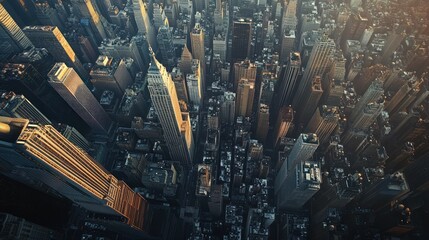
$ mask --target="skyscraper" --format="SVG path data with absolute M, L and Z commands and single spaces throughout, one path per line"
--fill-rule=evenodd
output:
M 357 116 L 357 115 L 361 113 L 368 103 L 375 102 L 381 98 L 383 96 L 384 92 L 383 86 L 383 82 L 378 79 L 375 79 L 371 84 L 364 94 L 359 100 L 349 118 L 350 121 L 353 122 Z
M 50 84 L 68 104 L 95 132 L 104 133 L 108 132 L 111 124 L 111 120 L 92 93 L 73 69 L 67 66 L 63 63 L 56 63 L 48 75 Z
M 406 33 L 401 28 L 397 27 L 397 28 L 390 32 L 389 33 L 383 48 L 381 55 L 381 62 L 384 64 L 389 64 L 389 60 L 391 59 L 392 55 L 398 48 L 406 36 Z
M 189 103 L 189 97 L 185 79 L 185 77 L 182 73 L 180 69 L 175 67 L 175 68 L 172 69 L 171 74 L 172 80 L 174 83 L 178 99 L 184 101 L 185 103 Z
M 277 117 L 275 124 L 274 129 L 273 147 L 277 147 L 281 139 L 281 138 L 285 137 L 289 130 L 291 124 L 294 118 L 294 116 L 293 109 L 289 106 L 283 106 L 280 110 Z
M 205 56 L 204 37 L 204 32 L 200 24 L 196 23 L 194 27 L 190 33 L 191 43 L 192 52 L 192 56 L 200 61 L 201 66 L 205 65 Z
M 40 112 L 25 96 L 21 95 L 17 95 L 13 92 L 4 92 L 0 97 L 0 115 L 3 116 L 18 118 L 22 118 L 29 119 L 30 122 L 34 123 L 38 123 L 44 125 L 50 125 L 51 121 Z
M 256 83 L 257 68 L 254 62 L 253 64 L 250 60 L 246 59 L 246 60 L 234 63 L 234 89 L 237 89 L 237 87 L 241 79 L 246 79 L 250 82 Z
M 325 72 L 330 64 L 330 60 L 333 56 L 335 49 L 335 44 L 332 39 L 329 39 L 326 34 L 322 34 L 322 36 L 318 39 L 311 52 L 311 54 L 296 93 L 294 97 L 293 106 L 295 108 L 299 107 L 303 107 L 302 102 L 304 102 L 307 92 L 311 89 L 311 85 L 314 77 L 319 76 L 323 77 Z M 326 86 L 323 81 L 321 86 Z
M 306 96 L 303 101 L 302 110 L 298 112 L 298 116 L 297 119 L 298 123 L 304 124 L 304 126 L 306 125 L 312 116 L 318 105 L 319 101 L 322 96 L 323 92 L 321 80 L 320 76 L 315 76 L 315 78 L 313 79 L 310 91 L 306 94 Z
M 99 13 L 91 0 L 73 0 L 71 1 L 74 7 L 76 7 L 78 12 L 82 18 L 85 18 L 90 19 L 95 28 L 94 30 L 96 30 L 99 37 L 101 37 L 100 41 L 105 38 L 107 37 L 103 24 L 101 20 L 102 16 Z
M 190 101 L 195 105 L 201 105 L 202 97 L 202 91 L 201 72 L 200 63 L 198 59 L 193 59 L 192 62 L 192 73 L 187 75 L 186 78 L 187 87 Z
M 255 93 L 255 83 L 245 78 L 242 78 L 239 83 L 237 88 L 236 97 L 235 115 L 237 116 L 250 117 L 252 113 Z
M 5 54 L 6 56 L 13 53 L 17 53 L 23 50 L 34 46 L 6 10 L 0 2 L 0 58 L 1 60 L 1 55 Z
M 124 221 L 118 221 L 117 224 L 124 224 L 142 230 L 146 205 L 146 200 L 134 192 L 123 182 L 118 180 L 98 164 L 88 155 L 80 149 L 76 147 L 50 125 L 42 126 L 31 124 L 25 119 L 0 117 L 1 130 L 0 141 L 0 149 L 3 154 L 1 164 L 3 174 L 13 179 L 38 190 L 67 198 L 76 204 L 92 212 L 104 214 L 106 221 L 111 216 L 124 219 Z
M 221 108 L 222 121 L 231 125 L 234 123 L 235 119 L 235 108 L 236 94 L 232 92 L 224 92 L 222 105 Z
M 348 40 L 360 40 L 361 37 L 366 28 L 368 27 L 369 23 L 369 19 L 366 17 L 361 13 L 353 13 L 348 19 L 345 27 L 341 37 L 341 43 L 343 44 Z
M 337 127 L 340 116 L 339 115 L 339 111 L 338 107 L 334 106 L 328 106 L 324 105 L 317 108 L 307 126 L 305 129 L 305 132 L 311 132 L 316 134 L 319 138 L 319 143 L 322 144 L 326 143 L 329 139 L 331 135 Z
M 265 143 L 267 137 L 269 126 L 269 106 L 265 104 L 260 104 L 259 107 L 259 109 L 257 117 L 257 124 L 256 139 L 263 143 Z
M 192 61 L 193 57 L 186 44 L 185 45 L 182 52 L 181 57 L 178 63 L 178 66 L 181 71 L 185 76 L 190 73 L 192 73 Z
M 174 66 L 175 66 L 176 62 L 175 53 L 175 48 L 173 42 L 172 28 L 168 27 L 169 26 L 161 25 L 163 26 L 159 27 L 157 38 L 158 45 L 162 58 L 162 62 L 170 68 Z
M 245 19 L 241 18 L 233 22 L 232 37 L 232 47 L 231 54 L 232 62 L 234 63 L 238 61 L 246 59 L 251 57 L 251 53 L 252 29 L 252 19 Z
M 297 88 L 298 77 L 301 71 L 301 58 L 299 52 L 291 52 L 289 56 L 289 60 L 284 71 L 283 77 L 278 81 L 276 91 L 276 97 L 272 99 L 274 99 L 273 105 L 275 108 L 274 112 L 278 112 L 282 106 L 288 105 L 292 103 L 293 98 L 295 91 L 296 86 Z
M 174 84 L 169 73 L 166 70 L 164 66 L 157 61 L 153 52 L 152 53 L 152 60 L 148 72 L 148 86 L 153 105 L 156 111 L 164 133 L 164 138 L 172 160 L 180 162 L 186 165 L 192 163 L 193 147 L 193 141 L 190 123 L 189 116 L 181 112 L 177 95 Z
M 298 209 L 302 207 L 305 203 L 319 191 L 322 180 L 321 175 L 321 167 L 319 163 L 308 161 L 303 161 L 291 167 L 291 169 L 288 174 L 284 182 L 281 186 L 277 194 L 277 207 L 281 209 Z
M 297 0 L 289 0 L 287 7 L 285 3 L 282 19 L 281 26 L 281 33 L 283 33 L 288 30 L 295 30 L 298 22 L 297 21 L 296 13 L 297 9 Z
M 142 0 L 132 0 L 132 4 L 135 21 L 137 26 L 138 32 L 146 35 L 147 41 L 152 48 L 153 48 L 155 52 L 157 49 L 155 32 L 152 23 L 148 14 L 148 7 L 146 2 Z
M 306 134 L 302 133 L 301 133 L 297 139 L 297 140 L 288 157 L 288 163 L 289 169 L 293 168 L 296 164 L 307 160 L 311 158 L 318 147 L 319 145 L 319 139 L 317 135 L 313 133 Z
M 286 30 L 283 35 L 282 38 L 280 54 L 280 62 L 284 62 L 288 61 L 288 57 L 292 57 L 290 56 L 291 52 L 294 50 L 295 38 L 296 40 L 295 31 L 293 30 Z
M 41 48 L 46 48 L 51 54 L 57 62 L 64 62 L 68 66 L 74 68 L 81 78 L 85 80 L 85 81 L 89 79 L 89 74 L 84 68 L 80 61 L 71 47 L 63 35 L 57 27 L 53 26 L 26 26 L 23 30 L 27 36 L 33 43 L 36 47 Z

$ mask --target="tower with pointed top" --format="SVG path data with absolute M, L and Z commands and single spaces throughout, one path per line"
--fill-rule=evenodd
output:
M 192 130 L 190 123 L 189 115 L 181 112 L 176 90 L 170 74 L 167 71 L 163 65 L 157 61 L 154 54 L 150 48 L 151 56 L 151 61 L 147 76 L 148 76 L 148 88 L 153 105 L 156 111 L 164 133 L 164 139 L 169 150 L 170 156 L 173 161 L 177 161 L 187 165 L 192 162 L 193 146 Z
M 185 76 L 188 74 L 192 73 L 192 61 L 193 57 L 186 44 L 185 45 L 182 52 L 181 57 L 179 61 L 178 66 L 180 70 Z

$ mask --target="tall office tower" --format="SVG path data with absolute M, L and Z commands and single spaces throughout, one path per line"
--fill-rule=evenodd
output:
M 190 34 L 191 41 L 192 55 L 194 58 L 199 60 L 200 62 L 201 68 L 204 70 L 202 71 L 204 74 L 205 64 L 206 63 L 205 56 L 205 51 L 204 40 L 205 36 L 204 31 L 200 24 L 196 23 Z
M 0 115 L 3 116 L 17 118 L 24 118 L 29 119 L 30 122 L 38 124 L 46 125 L 50 125 L 51 121 L 40 112 L 25 96 L 21 95 L 17 95 L 13 92 L 6 92 L 1 95 L 0 102 Z
M 232 38 L 232 42 L 231 55 L 232 63 L 251 57 L 251 53 L 252 31 L 252 19 L 239 19 L 234 21 L 233 20 Z
M 193 4 L 192 0 L 178 0 L 178 2 L 179 8 L 181 13 L 190 15 L 193 14 Z
M 61 20 L 58 15 L 58 12 L 53 8 L 49 5 L 48 1 L 38 1 L 34 3 L 36 10 L 36 16 L 41 25 L 52 26 L 56 26 L 62 31 L 66 30 L 65 29 Z
M 291 107 L 283 106 L 279 111 L 275 124 L 273 133 L 274 135 L 272 146 L 275 148 L 278 146 L 282 138 L 284 138 L 288 132 L 294 117 L 293 109 Z
M 297 140 L 288 157 L 288 169 L 292 169 L 296 164 L 307 160 L 311 158 L 318 147 L 319 145 L 319 139 L 317 135 L 313 133 L 306 134 L 302 133 L 301 133 L 297 139 Z
M 357 129 L 366 130 L 371 126 L 384 109 L 384 104 L 382 100 L 380 101 L 368 103 L 360 114 L 356 116 L 356 118 L 351 122 L 350 127 L 353 128 Z
M 202 91 L 201 72 L 200 63 L 198 59 L 193 59 L 192 62 L 192 74 L 188 74 L 186 77 L 187 87 L 190 101 L 195 105 L 196 105 L 200 106 L 202 102 Z
M 292 168 L 287 175 L 277 194 L 277 207 L 280 209 L 299 209 L 319 191 L 322 179 L 321 176 L 321 168 L 319 163 L 308 161 L 304 161 L 290 167 Z
M 320 145 L 327 143 L 331 135 L 335 130 L 337 128 L 339 119 L 340 119 L 338 107 L 334 106 L 328 106 L 324 105 L 317 108 L 311 119 L 307 125 L 304 132 L 310 132 L 314 133 L 319 137 L 319 141 Z
M 90 143 L 78 130 L 73 127 L 66 124 L 62 124 L 61 123 L 54 125 L 58 132 L 59 132 L 69 141 L 86 152 L 90 151 Z
M 182 73 L 179 68 L 176 67 L 172 69 L 171 74 L 172 80 L 174 83 L 177 95 L 179 101 L 181 100 L 185 102 L 185 103 L 189 103 L 189 99 L 188 92 L 186 84 L 185 77 Z
M 357 116 L 357 115 L 362 113 L 363 109 L 367 106 L 368 103 L 375 102 L 377 101 L 383 96 L 384 92 L 383 86 L 383 82 L 378 79 L 375 79 L 366 91 L 364 95 L 360 98 L 349 118 L 350 121 L 353 122 Z
M 288 4 L 283 9 L 283 13 L 281 25 L 281 33 L 283 33 L 287 30 L 295 30 L 298 22 L 297 19 L 296 15 L 297 11 L 297 0 L 290 0 Z
M 232 92 L 224 92 L 222 105 L 221 106 L 221 110 L 222 122 L 227 123 L 230 125 L 232 125 L 235 121 L 235 108 L 236 102 L 235 104 L 236 98 L 236 94 Z
M 288 63 L 284 69 L 283 77 L 281 79 L 277 84 L 276 94 L 275 92 L 276 97 L 274 98 L 275 102 L 273 102 L 274 112 L 278 112 L 281 107 L 291 104 L 292 102 L 297 84 L 298 77 L 301 71 L 301 58 L 299 52 L 291 52 Z
M 429 161 L 427 161 L 428 157 L 429 157 L 429 153 L 425 152 L 422 156 L 419 157 L 405 168 L 404 170 L 404 174 L 410 189 L 417 193 L 427 192 L 429 188 L 429 174 L 427 174 L 427 170 L 429 166 Z
M 220 34 L 216 34 L 213 38 L 213 54 L 219 54 L 220 59 L 224 62 L 226 61 L 227 49 L 227 37 L 225 33 L 218 33 Z
M 415 89 L 419 89 L 418 88 L 422 82 L 422 79 L 417 79 L 415 76 L 411 78 L 405 83 L 403 85 L 390 99 L 387 104 L 386 103 L 385 109 L 391 116 L 398 112 L 399 111 L 403 110 L 403 107 L 401 110 L 401 105 L 403 105 L 405 99 L 406 101 L 407 99 L 407 95 L 412 91 Z
M 293 102 L 293 106 L 298 109 L 303 106 L 302 103 L 305 99 L 305 96 L 308 91 L 310 91 L 312 83 L 314 77 L 319 76 L 323 77 L 325 72 L 327 69 L 334 54 L 335 48 L 335 43 L 324 34 L 321 35 L 314 46 L 311 52 L 310 57 L 304 72 L 296 93 Z M 322 81 L 322 87 L 327 85 Z
M 157 3 L 153 3 L 153 15 L 154 31 L 158 33 L 158 29 L 163 26 L 169 27 L 169 23 L 164 11 L 164 10 L 161 5 L 160 5 Z
M 156 39 L 154 28 L 150 19 L 148 12 L 148 7 L 146 2 L 142 0 L 132 0 L 132 4 L 134 15 L 135 20 L 137 27 L 139 33 L 146 35 L 146 39 L 148 43 L 155 51 L 157 50 Z
M 255 83 L 250 81 L 246 78 L 242 78 L 239 83 L 237 88 L 236 97 L 235 116 L 237 116 L 250 117 L 252 113 L 255 93 Z
M 42 76 L 46 76 L 47 74 L 55 63 L 55 61 L 52 55 L 44 48 L 31 48 L 30 50 L 24 51 L 13 56 L 10 60 L 11 63 L 20 63 L 18 64 L 28 63 L 32 65 Z
M 2 69 L 0 73 L 0 85 L 3 90 L 14 91 L 15 93 L 24 95 L 31 103 L 39 109 L 50 119 L 55 120 L 72 125 L 81 131 L 86 132 L 88 127 L 82 120 L 68 105 L 49 84 L 45 77 L 44 77 L 30 64 L 6 64 Z
M 404 30 L 396 26 L 396 29 L 394 29 L 390 32 L 389 32 L 382 51 L 380 58 L 381 63 L 385 64 L 389 64 L 389 61 L 391 61 L 392 54 L 397 50 L 400 45 L 407 35 Z
M 183 75 L 185 75 L 185 76 L 190 73 L 192 73 L 192 61 L 193 57 L 186 44 L 185 45 L 182 52 L 181 57 L 178 63 L 178 66 Z
M 78 14 L 81 18 L 90 20 L 90 23 L 92 31 L 96 33 L 96 39 L 95 39 L 97 43 L 101 42 L 104 39 L 108 37 L 108 35 L 103 25 L 103 21 L 102 20 L 106 21 L 103 16 L 100 15 L 98 11 L 96 6 L 94 5 L 92 0 L 71 0 L 72 5 L 76 10 Z
M 302 105 L 301 106 L 303 109 L 296 114 L 298 115 L 297 119 L 298 123 L 302 123 L 305 126 L 313 115 L 319 103 L 319 101 L 323 93 L 322 84 L 320 76 L 315 76 L 312 83 L 310 91 L 306 95 Z
M 257 68 L 256 64 L 251 62 L 250 60 L 246 59 L 246 60 L 234 63 L 234 89 L 237 89 L 237 87 L 241 79 L 246 79 L 250 82 L 256 83 Z
M 20 52 L 25 49 L 33 47 L 32 43 L 23 32 L 6 10 L 0 2 L 0 57 L 1 58 L 7 58 L 11 54 Z M 4 55 L 4 57 L 1 56 Z
M 127 88 L 133 83 L 133 79 L 129 73 L 126 67 L 125 62 L 123 59 L 118 60 L 108 56 L 100 55 L 94 65 L 90 72 L 91 82 L 98 92 L 102 92 L 107 90 L 112 91 L 118 96 L 122 96 Z
M 281 44 L 280 57 L 280 62 L 287 62 L 291 56 L 291 52 L 293 52 L 295 44 L 295 38 L 296 40 L 295 31 L 293 30 L 286 31 L 283 35 Z
M 60 239 L 62 235 L 55 231 L 50 229 L 28 221 L 26 219 L 22 218 L 6 213 L 0 213 L 0 226 L 2 226 L 0 229 L 0 235 L 5 239 L 36 239 L 41 240 Z
M 144 72 L 147 70 L 149 62 L 149 57 L 148 44 L 145 36 L 139 34 L 131 38 L 131 40 L 127 39 L 124 40 L 119 38 L 112 39 L 108 39 L 102 42 L 98 48 L 99 52 L 103 55 L 110 56 L 117 59 L 131 58 L 135 63 L 138 67 L 140 71 Z M 134 76 L 134 74 L 131 75 Z
M 178 99 L 175 87 L 170 75 L 162 65 L 157 61 L 153 52 L 152 53 L 152 59 L 148 73 L 148 86 L 151 98 L 156 111 L 164 133 L 164 138 L 172 160 L 180 162 L 186 165 L 190 164 L 192 162 L 193 146 L 193 140 L 189 116 L 181 113 Z
M 363 34 L 365 30 L 369 25 L 369 19 L 366 17 L 361 14 L 363 13 L 353 13 L 348 19 L 341 37 L 341 45 L 345 44 L 346 40 L 360 40 L 360 39 Z
M 0 139 L 0 151 L 9 153 L 1 157 L 2 173 L 15 180 L 43 192 L 49 192 L 55 195 L 67 198 L 76 204 L 92 212 L 103 214 L 109 220 L 108 216 L 124 219 L 115 223 L 119 225 L 124 224 L 142 230 L 146 205 L 146 200 L 134 192 L 123 182 L 118 180 L 98 164 L 87 154 L 75 146 L 50 125 L 42 126 L 31 124 L 25 119 L 0 117 L 2 133 Z
M 362 70 L 353 80 L 352 79 L 354 88 L 359 95 L 363 95 L 370 85 L 375 79 L 378 79 L 383 82 L 388 81 L 385 79 L 388 79 L 391 72 L 389 68 L 383 65 L 379 64 L 376 64 L 369 67 L 362 69 Z
M 63 63 L 56 63 L 48 75 L 50 84 L 57 92 L 68 104 L 95 132 L 104 133 L 108 133 L 111 123 L 112 123 L 110 118 L 84 83 L 74 70 Z
M 63 35 L 57 27 L 53 26 L 26 26 L 23 30 L 27 36 L 33 43 L 35 47 L 42 48 L 46 48 L 49 52 L 54 58 L 58 62 L 64 62 L 68 66 L 74 68 L 81 78 L 85 80 L 89 80 L 89 74 L 84 68 L 80 61 L 71 47 Z
M 366 208 L 370 208 L 374 210 L 378 210 L 384 206 L 390 205 L 393 200 L 398 200 L 410 191 L 408 184 L 404 175 L 400 172 L 396 172 L 383 178 L 383 179 L 374 183 L 366 188 L 361 194 L 360 198 L 358 202 L 360 207 Z
M 388 153 L 391 157 L 386 161 L 386 169 L 392 170 L 395 171 L 402 170 L 408 166 L 411 161 L 412 163 L 414 157 L 415 151 L 414 144 L 411 142 L 407 141 L 407 142 L 400 144 L 403 145 L 399 148 L 396 148 Z
M 259 109 L 257 117 L 257 124 L 256 139 L 263 143 L 265 143 L 267 137 L 269 126 L 269 106 L 265 104 L 260 104 L 259 107 Z
M 173 42 L 172 28 L 164 25 L 159 28 L 157 38 L 158 46 L 162 57 L 162 61 L 160 61 L 170 69 L 176 65 L 175 48 Z

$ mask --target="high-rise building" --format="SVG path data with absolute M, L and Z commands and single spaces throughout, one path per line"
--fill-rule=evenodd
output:
M 42 76 L 46 76 L 47 74 L 56 62 L 55 61 L 52 55 L 44 48 L 31 48 L 30 50 L 24 51 L 13 56 L 10 60 L 11 63 L 16 63 L 20 64 L 27 63 L 31 64 Z
M 265 143 L 267 136 L 269 128 L 269 106 L 265 104 L 260 104 L 258 113 L 257 118 L 257 124 L 256 139 L 263 143 Z
M 291 166 L 287 176 L 277 193 L 277 207 L 281 209 L 297 209 L 301 208 L 304 204 L 320 190 L 320 186 L 322 181 L 321 174 L 321 167 L 318 162 L 304 161 Z
M 190 73 L 192 73 L 192 61 L 193 57 L 186 44 L 185 44 L 182 52 L 181 57 L 178 63 L 178 66 L 183 75 L 185 76 Z
M 239 81 L 236 94 L 236 98 L 235 115 L 237 116 L 250 117 L 252 113 L 255 93 L 255 83 L 245 78 L 241 78 L 240 83 Z
M 190 33 L 191 43 L 192 55 L 194 58 L 199 60 L 201 69 L 201 75 L 203 90 L 205 87 L 205 80 L 204 76 L 206 67 L 205 52 L 205 43 L 204 45 L 205 37 L 204 31 L 203 29 L 199 23 L 196 23 L 194 27 L 191 31 Z
M 251 57 L 251 53 L 252 31 L 252 19 L 245 19 L 241 18 L 233 22 L 232 37 L 232 44 L 231 53 L 232 63 Z
M 369 19 L 366 17 L 361 14 L 363 13 L 353 13 L 348 19 L 341 37 L 341 43 L 343 44 L 348 40 L 360 40 L 360 39 L 363 34 L 363 33 L 368 26 L 369 24 Z
M 188 92 L 185 79 L 185 76 L 184 76 L 179 68 L 176 67 L 172 69 L 171 74 L 172 80 L 174 83 L 177 94 L 178 100 L 181 100 L 185 102 L 185 103 L 189 103 L 189 99 Z
M 157 61 L 153 52 L 152 53 L 152 59 L 148 73 L 148 86 L 152 102 L 162 127 L 164 134 L 164 138 L 172 160 L 180 162 L 186 165 L 192 163 L 193 151 L 193 141 L 189 115 L 181 112 L 177 95 L 174 84 L 169 73 L 166 70 L 164 66 Z
M 292 108 L 287 106 L 283 106 L 280 110 L 277 117 L 275 124 L 274 129 L 273 147 L 277 147 L 283 137 L 285 137 L 288 132 L 294 117 L 294 113 Z
M 357 116 L 357 115 L 362 113 L 363 110 L 369 103 L 378 101 L 383 95 L 384 94 L 383 83 L 383 82 L 378 79 L 375 79 L 371 84 L 364 94 L 359 100 L 349 118 L 350 121 L 353 122 Z
M 146 201 L 143 197 L 135 193 L 123 182 L 118 180 L 97 163 L 85 152 L 75 146 L 50 125 L 42 126 L 31 124 L 25 119 L 0 117 L 1 126 L 0 147 L 2 153 L 2 174 L 31 187 L 43 192 L 49 192 L 60 197 L 67 198 L 76 204 L 92 212 L 102 214 L 108 222 L 111 215 L 118 226 L 122 224 L 142 230 L 145 215 Z
M 286 31 L 283 35 L 281 44 L 280 57 L 280 62 L 285 62 L 289 60 L 288 58 L 291 57 L 291 53 L 294 49 L 296 36 L 295 35 L 295 31 L 293 30 Z
M 52 8 L 49 4 L 48 1 L 38 1 L 34 3 L 34 4 L 36 11 L 36 16 L 41 25 L 52 26 L 57 26 L 61 31 L 65 31 L 63 23 L 60 18 L 56 9 Z
M 176 65 L 175 48 L 173 42 L 172 28 L 169 27 L 165 25 L 164 25 L 160 27 L 159 28 L 157 38 L 158 45 L 162 58 L 162 63 L 166 65 L 166 66 L 170 68 Z
M 71 0 L 72 5 L 76 10 L 79 16 L 84 19 L 88 19 L 90 21 L 91 29 L 96 35 L 96 39 L 93 39 L 98 43 L 102 41 L 104 39 L 108 37 L 108 34 L 106 33 L 105 26 L 103 26 L 103 20 L 106 21 L 103 16 L 99 13 L 97 8 L 91 0 Z
M 404 30 L 400 31 L 402 30 L 398 28 L 390 32 L 389 33 L 386 40 L 380 57 L 380 61 L 384 64 L 389 64 L 389 60 L 391 60 L 392 55 L 398 48 L 407 35 Z
M 153 3 L 153 17 L 154 31 L 157 32 L 158 32 L 159 28 L 163 26 L 168 27 L 169 27 L 169 23 L 164 11 L 164 10 L 161 5 L 157 3 Z
M 338 107 L 334 106 L 328 106 L 324 105 L 317 108 L 311 119 L 305 128 L 305 132 L 311 132 L 316 134 L 319 138 L 319 143 L 322 144 L 326 143 L 330 138 L 331 134 L 334 132 L 338 125 L 339 117 L 340 119 Z
M 64 124 L 59 123 L 55 126 L 58 132 L 60 132 L 65 138 L 76 146 L 87 152 L 90 150 L 90 143 L 78 130 L 71 126 Z
M 111 57 L 103 55 L 100 55 L 94 65 L 90 72 L 91 82 L 98 92 L 102 92 L 108 90 L 114 92 L 118 96 L 122 96 L 127 88 L 133 83 L 133 79 L 130 74 L 127 68 L 123 59 L 115 59 Z
M 85 80 L 89 80 L 89 74 L 84 68 L 80 61 L 71 47 L 63 35 L 57 27 L 53 26 L 26 26 L 23 30 L 26 35 L 33 43 L 35 47 L 42 48 L 46 48 L 49 52 L 54 58 L 58 62 L 64 62 L 68 66 L 74 68 L 81 78 Z
M 294 97 L 293 104 L 294 108 L 305 107 L 301 104 L 305 101 L 306 93 L 310 91 L 313 79 L 317 76 L 323 77 L 330 63 L 330 60 L 333 56 L 335 49 L 335 43 L 324 34 L 321 35 L 314 46 L 312 50 L 306 67 L 296 93 Z M 322 82 L 322 87 L 326 86 L 323 80 Z M 325 82 L 326 80 L 322 78 Z
M 88 127 L 86 124 L 79 116 L 49 84 L 45 77 L 44 77 L 30 64 L 9 64 L 4 65 L 0 73 L 0 82 L 2 90 L 12 91 L 18 94 L 24 95 L 31 103 L 46 115 L 48 119 L 69 124 L 84 132 L 88 131 Z
M 319 139 L 317 135 L 313 133 L 306 134 L 302 133 L 301 133 L 298 138 L 288 157 L 288 163 L 289 169 L 294 167 L 297 163 L 305 161 L 311 158 L 318 147 L 319 145 Z
M 221 108 L 222 122 L 232 125 L 235 121 L 235 108 L 236 94 L 232 92 L 224 92 L 222 105 Z
M 274 112 L 278 112 L 281 107 L 291 104 L 292 102 L 296 86 L 297 88 L 298 77 L 301 71 L 301 60 L 299 52 L 291 52 L 289 56 L 289 60 L 285 69 L 284 70 L 283 76 L 277 84 L 276 94 L 275 101 L 272 106 L 276 106 Z
M 298 22 L 297 19 L 296 15 L 297 11 L 297 0 L 290 0 L 287 5 L 286 7 L 286 3 L 283 9 L 283 13 L 281 25 L 281 33 L 283 33 L 288 30 L 295 30 Z
M 306 94 L 306 96 L 303 101 L 302 110 L 298 112 L 298 114 L 297 121 L 305 126 L 308 122 L 312 116 L 318 105 L 319 101 L 322 96 L 323 92 L 321 79 L 320 76 L 315 76 L 315 78 L 313 79 L 310 91 Z
M 40 112 L 25 96 L 21 95 L 17 95 L 13 92 L 6 92 L 1 95 L 0 100 L 0 115 L 3 116 L 18 118 L 22 118 L 29 119 L 30 122 L 43 125 L 50 125 L 51 121 Z
M 33 47 L 33 45 L 30 41 L 4 7 L 2 3 L 0 3 L 0 60 L 2 57 L 1 55 L 5 55 L 3 58 L 9 57 L 7 56 L 11 54 L 20 52 L 25 49 Z
M 148 13 L 149 9 L 146 2 L 141 0 L 132 0 L 132 4 L 134 15 L 135 21 L 137 26 L 138 32 L 146 35 L 146 38 L 148 43 L 155 51 L 157 50 L 156 39 L 154 28 L 151 21 Z
M 202 85 L 201 78 L 202 78 L 201 74 L 200 61 L 197 59 L 193 59 L 192 62 L 192 73 L 187 75 L 186 78 L 187 87 L 190 101 L 195 105 L 201 105 L 202 97 Z
M 384 109 L 384 105 L 383 101 L 379 101 L 377 102 L 372 102 L 367 104 L 361 113 L 357 115 L 351 123 L 349 128 L 352 128 L 366 130 L 371 126 Z
M 104 133 L 108 132 L 112 122 L 108 115 L 104 110 L 88 88 L 74 70 L 63 63 L 56 63 L 48 75 L 50 79 L 49 83 L 68 104 L 95 132 Z
M 237 89 L 237 87 L 241 79 L 246 79 L 250 82 L 251 82 L 255 83 L 256 79 L 257 72 L 257 68 L 256 64 L 251 62 L 250 60 L 246 59 L 246 60 L 234 63 L 234 89 Z

